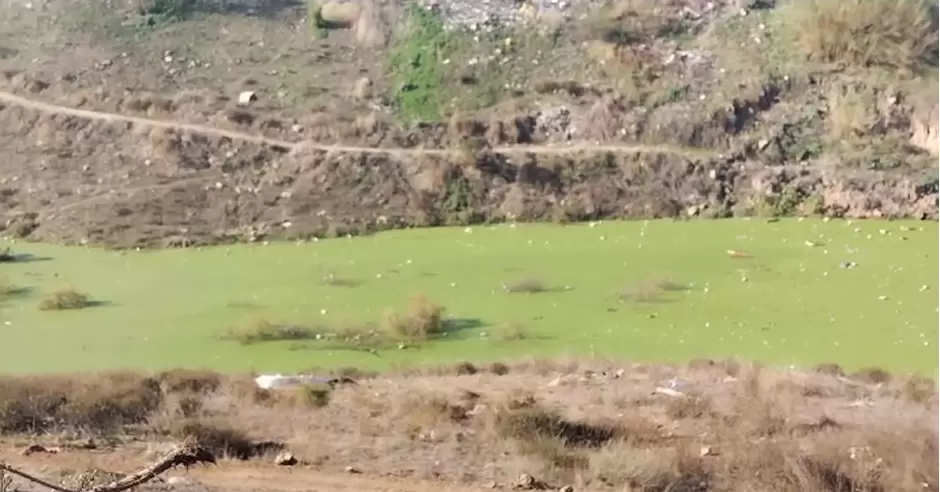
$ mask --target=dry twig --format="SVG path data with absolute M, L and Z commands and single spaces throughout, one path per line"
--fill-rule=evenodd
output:
M 122 479 L 103 485 L 96 486 L 85 492 L 122 492 L 149 482 L 163 473 L 177 466 L 189 467 L 198 464 L 216 464 L 215 456 L 208 450 L 198 445 L 195 441 L 188 440 L 180 446 L 145 468 Z M 12 467 L 5 463 L 0 462 L 0 471 L 19 476 L 29 481 L 58 492 L 78 492 L 49 482 Z

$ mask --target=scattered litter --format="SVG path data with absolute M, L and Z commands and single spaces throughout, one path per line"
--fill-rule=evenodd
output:
M 257 96 L 256 96 L 255 92 L 249 91 L 244 91 L 239 94 L 238 99 L 238 105 L 242 106 L 246 106 L 253 102 L 257 100 Z
M 844 261 L 840 263 L 840 267 L 844 269 L 849 269 L 857 267 L 857 263 L 853 261 Z
M 654 390 L 654 394 L 662 394 L 667 396 L 676 397 L 680 397 L 685 396 L 685 394 L 670 388 L 659 387 Z
M 264 374 L 255 378 L 256 384 L 263 389 L 276 389 L 296 387 L 307 385 L 320 384 L 325 384 L 331 387 L 348 384 L 357 384 L 354 380 L 344 377 L 317 376 L 307 375 L 299 375 L 287 376 L 279 374 Z

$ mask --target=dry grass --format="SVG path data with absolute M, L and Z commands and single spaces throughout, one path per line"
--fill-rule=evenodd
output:
M 427 368 L 359 381 L 359 386 L 268 391 L 254 387 L 249 378 L 220 376 L 206 371 L 171 371 L 153 376 L 124 373 L 86 375 L 0 378 L 0 432 L 7 435 L 39 434 L 54 430 L 73 435 L 121 435 L 151 440 L 192 438 L 221 455 L 241 459 L 263 456 L 287 446 L 298 458 L 332 470 L 352 466 L 371 474 L 402 472 L 451 480 L 508 484 L 525 471 L 553 488 L 571 484 L 577 489 L 662 490 L 899 491 L 937 490 L 937 384 L 922 378 L 894 378 L 898 381 L 872 384 L 814 372 L 777 371 L 735 361 L 691 364 L 690 368 L 602 363 L 535 361 L 527 364 L 492 366 L 488 371 L 466 363 L 445 368 Z M 687 396 L 658 395 L 652 390 L 674 376 L 686 381 Z
M 39 309 L 44 310 L 73 310 L 86 308 L 92 306 L 93 303 L 88 295 L 72 288 L 68 288 L 54 292 L 40 302 Z
M 855 141 L 868 138 L 876 129 L 880 123 L 874 94 L 863 92 L 853 88 L 833 88 L 827 100 L 828 105 L 827 120 L 830 139 L 836 142 L 847 141 Z
M 798 43 L 806 55 L 814 60 L 857 67 L 885 67 L 914 72 L 937 63 L 938 35 L 935 11 L 930 2 L 922 0 L 850 0 L 835 2 L 823 0 L 792 1 L 789 20 L 796 30 Z

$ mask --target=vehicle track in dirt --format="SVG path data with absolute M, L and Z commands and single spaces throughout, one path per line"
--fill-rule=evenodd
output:
M 398 148 L 382 148 L 319 143 L 308 141 L 288 141 L 214 127 L 177 121 L 153 119 L 108 112 L 75 108 L 24 97 L 10 92 L 0 91 L 0 104 L 12 105 L 52 114 L 58 114 L 99 121 L 120 123 L 183 131 L 264 145 L 283 152 L 288 152 L 300 149 L 320 150 L 328 152 L 384 154 L 395 155 L 442 155 L 458 153 L 458 149 Z M 492 147 L 491 151 L 498 154 L 546 154 L 557 155 L 569 153 L 627 153 L 679 155 L 691 158 L 699 158 L 708 155 L 708 151 L 673 146 L 636 144 L 596 145 L 578 143 L 573 145 L 558 146 L 546 145 L 517 145 Z

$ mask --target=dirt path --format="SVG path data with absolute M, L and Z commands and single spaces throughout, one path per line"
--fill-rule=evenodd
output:
M 404 154 L 451 154 L 459 151 L 450 149 L 390 148 L 381 148 L 285 141 L 242 132 L 227 130 L 203 125 L 138 117 L 106 112 L 73 108 L 27 98 L 8 92 L 0 91 L 0 102 L 48 113 L 59 114 L 100 121 L 126 123 L 175 130 L 179 130 L 265 145 L 286 152 L 300 147 L 331 152 L 349 153 Z M 491 149 L 494 153 L 505 154 L 559 154 L 583 152 L 610 153 L 633 153 L 682 155 L 691 158 L 700 157 L 706 153 L 700 150 L 669 146 L 645 145 L 594 145 L 579 143 L 574 145 L 560 146 L 523 145 L 495 147 Z
M 259 462 L 220 461 L 219 466 L 197 467 L 189 470 L 179 469 L 168 472 L 163 478 L 178 477 L 171 480 L 180 482 L 173 488 L 182 492 L 210 491 L 256 492 L 353 492 L 476 492 L 482 488 L 415 479 L 335 472 L 326 472 L 300 467 L 285 468 Z M 138 470 L 148 464 L 147 460 L 118 453 L 66 452 L 54 455 L 36 455 L 26 458 L 9 450 L 0 453 L 0 460 L 12 466 L 45 479 L 55 478 L 56 471 L 94 469 L 126 473 Z

